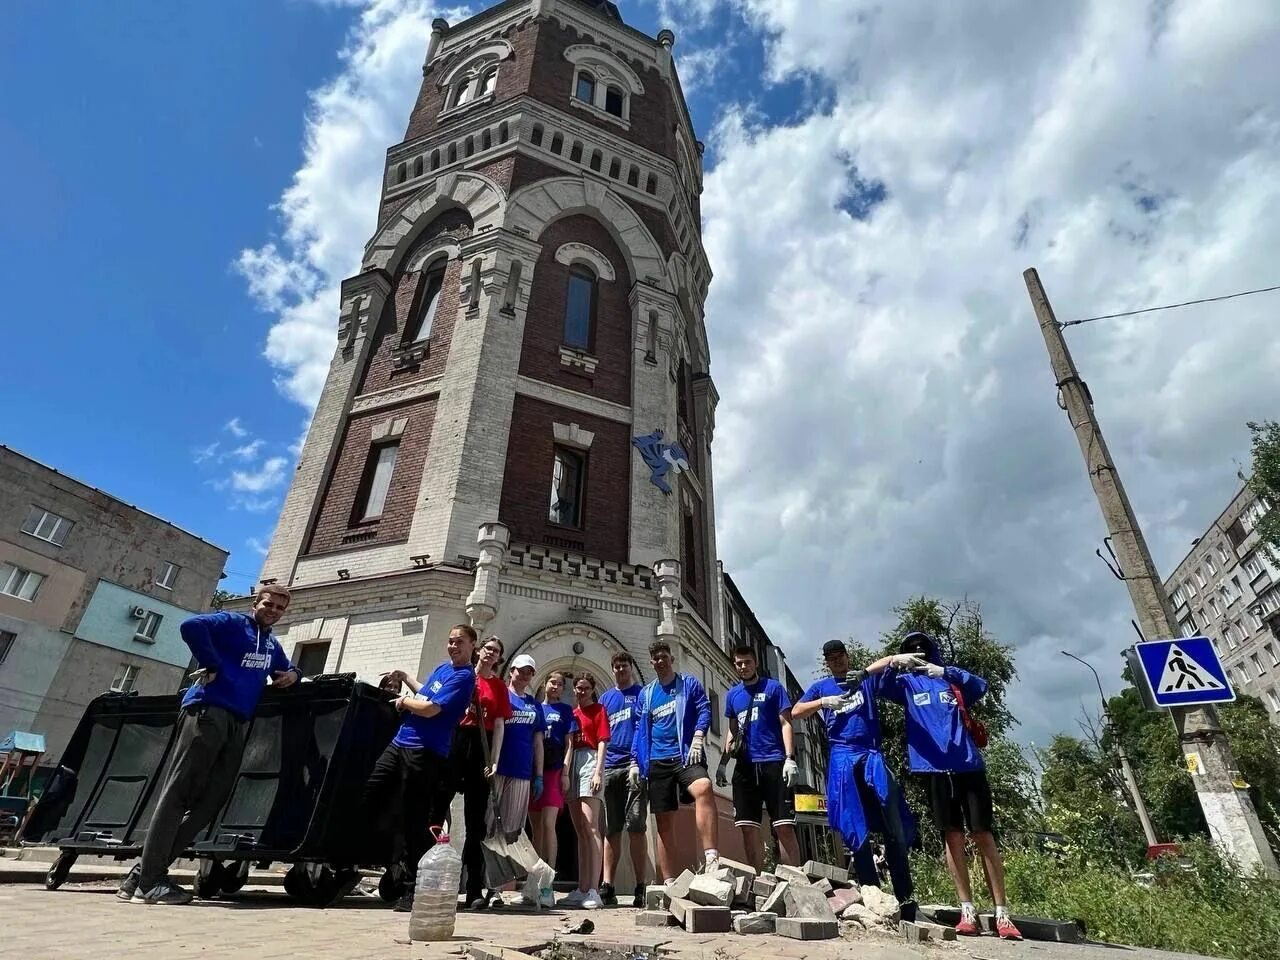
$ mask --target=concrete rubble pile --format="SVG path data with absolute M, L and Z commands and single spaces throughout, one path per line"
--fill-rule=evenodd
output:
M 636 915 L 637 926 L 680 927 L 691 933 L 775 934 L 799 940 L 831 939 L 845 932 L 855 933 L 867 930 L 894 930 L 899 927 L 900 911 L 897 899 L 875 886 L 858 886 L 850 880 L 847 870 L 817 861 L 809 861 L 802 867 L 779 865 L 773 872 L 759 873 L 751 866 L 722 858 L 708 872 L 697 874 L 687 870 L 670 885 L 648 887 L 645 910 Z M 916 925 L 938 929 L 916 934 L 916 939 L 953 939 L 955 930 L 935 924 Z

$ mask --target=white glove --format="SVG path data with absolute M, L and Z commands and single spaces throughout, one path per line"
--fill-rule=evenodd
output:
M 628 785 L 629 789 L 638 791 L 641 785 L 641 778 L 640 767 L 636 764 L 632 764 L 629 769 L 628 774 Z
M 944 676 L 944 668 L 936 664 L 926 662 L 915 668 L 917 672 L 925 673 L 930 679 L 938 679 Z
M 700 732 L 694 735 L 688 755 L 688 765 L 694 765 L 701 764 L 704 759 L 704 752 L 703 748 L 704 738 L 703 734 Z
M 847 694 L 842 695 L 832 695 L 824 697 L 819 701 L 822 708 L 833 711 L 837 711 L 850 703 L 851 696 Z
M 921 655 L 912 653 L 913 654 L 901 654 L 895 655 L 890 658 L 890 665 L 896 669 L 903 671 L 911 671 L 918 670 L 927 665 L 927 662 Z
M 784 784 L 789 788 L 794 787 L 799 778 L 799 770 L 797 762 L 792 758 L 787 758 L 784 763 L 783 768 L 783 776 Z

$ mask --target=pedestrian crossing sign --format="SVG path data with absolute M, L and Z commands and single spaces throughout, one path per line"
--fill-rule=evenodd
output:
M 1235 694 L 1219 659 L 1217 651 L 1210 638 L 1201 636 L 1174 640 L 1147 641 L 1136 644 L 1139 660 L 1156 705 L 1161 708 L 1234 701 Z

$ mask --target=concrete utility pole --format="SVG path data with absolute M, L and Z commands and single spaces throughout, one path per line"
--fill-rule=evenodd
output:
M 1111 730 L 1116 747 L 1124 781 L 1132 799 L 1136 813 L 1140 821 L 1148 847 L 1153 847 L 1158 843 L 1149 814 L 1142 796 L 1123 741 L 1111 719 L 1106 700 L 1096 669 L 1085 660 L 1063 649 L 1062 654 L 1085 665 L 1093 674 L 1099 690 L 1105 725 Z
M 1149 640 L 1177 638 L 1171 607 L 1095 417 L 1092 398 L 1076 368 L 1035 268 L 1024 271 L 1024 278 L 1048 352 L 1059 393 L 1058 404 L 1067 412 L 1078 441 L 1144 636 Z M 1213 706 L 1174 707 L 1170 710 L 1185 755 L 1199 772 L 1191 776 L 1211 836 L 1233 857 L 1247 875 L 1259 868 L 1272 878 L 1280 878 L 1280 870 L 1247 791 L 1233 785 L 1242 781 L 1229 745 Z

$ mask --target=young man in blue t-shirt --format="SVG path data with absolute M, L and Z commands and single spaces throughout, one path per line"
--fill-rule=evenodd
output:
M 880 885 L 868 836 L 874 830 L 882 830 L 894 893 L 901 903 L 903 920 L 915 920 L 915 906 L 907 852 L 914 837 L 915 825 L 898 785 L 890 773 L 881 750 L 882 742 L 876 698 L 884 678 L 878 673 L 890 664 L 888 660 L 869 667 L 876 675 L 861 671 L 851 674 L 848 652 L 841 640 L 830 640 L 821 650 L 829 675 L 809 687 L 793 710 L 795 720 L 820 711 L 825 722 L 831 753 L 829 758 L 826 797 L 829 825 L 839 833 L 851 854 L 859 884 Z M 902 657 L 897 660 L 907 670 L 918 661 L 913 657 Z
M 735 823 L 741 831 L 749 861 L 757 870 L 762 870 L 764 847 L 761 831 L 762 811 L 767 809 L 772 827 L 777 836 L 781 863 L 800 865 L 800 851 L 795 831 L 794 788 L 799 772 L 794 756 L 791 701 L 785 689 L 777 680 L 759 676 L 755 649 L 745 645 L 735 648 L 733 655 L 734 667 L 741 680 L 726 693 L 724 712 L 730 726 L 717 772 L 717 785 L 728 786 L 726 771 L 733 744 L 745 737 L 742 751 L 735 763 L 732 783 Z
M 478 637 L 470 624 L 452 626 L 447 642 L 448 660 L 437 667 L 421 684 L 400 670 L 389 675 L 407 684 L 413 693 L 398 698 L 394 704 L 404 717 L 399 730 L 380 756 L 366 782 L 361 808 L 377 813 L 390 809 L 398 812 L 404 844 L 400 869 L 406 890 L 394 908 L 400 911 L 411 911 L 418 860 L 435 842 L 427 827 L 444 823 L 452 797 L 452 779 L 445 775 L 453 732 L 472 700 L 476 682 L 472 659 Z
M 269 679 L 271 686 L 288 687 L 301 677 L 272 634 L 272 627 L 286 611 L 291 596 L 285 587 L 273 584 L 260 587 L 249 613 L 218 612 L 191 617 L 180 625 L 181 636 L 199 667 L 198 679 L 187 691 L 182 702 L 176 742 L 138 864 L 127 875 L 117 892 L 118 899 L 151 904 L 187 904 L 193 897 L 169 878 L 168 867 L 207 825 L 230 794 L 239 772 L 250 721 Z
M 646 839 L 648 807 L 646 794 L 641 784 L 632 784 L 630 775 L 631 757 L 635 720 L 635 702 L 642 688 L 633 678 L 633 662 L 629 653 L 619 651 L 610 660 L 616 686 L 604 693 L 600 701 L 608 717 L 610 737 L 606 751 L 603 785 L 603 830 L 605 845 L 603 860 L 603 881 L 599 892 L 605 906 L 616 906 L 618 901 L 613 881 L 622 856 L 622 832 L 627 831 L 635 880 L 632 907 L 643 908 L 647 868 Z
M 629 774 L 633 783 L 648 782 L 649 801 L 657 822 L 657 859 L 668 884 L 681 872 L 683 859 L 675 847 L 675 819 L 682 790 L 693 799 L 697 833 L 708 868 L 718 859 L 718 822 L 712 783 L 705 764 L 705 737 L 711 723 L 710 701 L 703 687 L 694 676 L 675 672 L 671 648 L 666 641 L 658 640 L 650 644 L 650 662 L 656 677 L 642 690 L 636 701 L 636 721 L 632 745 L 632 764 Z

